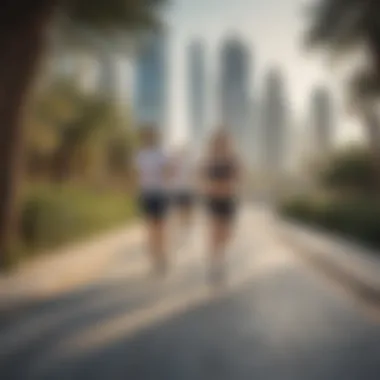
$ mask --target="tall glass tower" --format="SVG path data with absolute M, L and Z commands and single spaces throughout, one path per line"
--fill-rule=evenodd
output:
M 312 137 L 314 142 L 313 144 L 316 150 L 315 154 L 320 157 L 322 157 L 331 152 L 333 141 L 333 108 L 332 99 L 327 88 L 319 87 L 313 90 L 311 101 L 311 120 L 313 135 Z
M 116 60 L 114 56 L 108 52 L 102 51 L 98 58 L 99 68 L 99 90 L 107 100 L 113 101 L 117 99 L 118 79 L 118 74 L 116 68 Z
M 152 123 L 162 130 L 163 134 L 166 126 L 167 118 L 168 80 L 168 67 L 167 63 L 168 55 L 168 45 L 166 35 L 162 33 L 154 35 L 150 34 L 143 40 L 138 50 L 136 59 L 135 84 L 135 99 L 134 116 L 137 125 Z
M 264 94 L 261 106 L 262 111 L 261 122 L 261 148 L 262 168 L 269 176 L 277 175 L 284 170 L 287 159 L 287 130 L 288 118 L 286 106 L 286 101 L 284 83 L 283 77 L 281 71 L 272 68 L 267 74 L 264 86 Z
M 188 56 L 187 60 L 188 64 L 188 94 L 189 116 L 189 125 L 191 141 L 194 145 L 199 147 L 203 139 L 205 133 L 206 101 L 206 84 L 205 49 L 201 40 L 195 40 L 188 47 Z
M 249 52 L 244 43 L 239 38 L 229 38 L 223 44 L 221 49 L 220 64 L 220 100 L 219 104 L 220 120 L 223 125 L 230 130 L 232 134 L 235 138 L 238 144 L 244 146 L 245 138 L 245 134 L 249 125 L 249 106 L 250 100 L 249 91 L 250 75 L 249 71 L 250 65 L 250 57 Z

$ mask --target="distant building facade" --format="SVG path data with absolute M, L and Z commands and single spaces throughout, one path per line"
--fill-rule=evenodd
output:
M 249 94 L 250 80 L 250 55 L 247 47 L 242 41 L 236 38 L 230 38 L 223 43 L 220 56 L 219 103 L 220 122 L 230 129 L 236 140 L 239 145 L 244 144 L 246 131 L 249 126 L 249 108 L 250 98 Z
M 206 67 L 205 56 L 205 47 L 202 41 L 196 40 L 189 45 L 187 53 L 188 73 L 188 94 L 189 116 L 189 126 L 190 138 L 193 144 L 200 145 L 206 132 Z
M 108 52 L 102 52 L 98 58 L 99 70 L 99 74 L 98 91 L 107 99 L 111 101 L 117 100 L 118 94 L 119 81 L 118 74 L 116 67 L 116 60 L 114 56 Z
M 145 38 L 140 47 L 137 53 L 135 71 L 134 111 L 134 116 L 136 125 L 152 123 L 158 126 L 162 131 L 166 128 L 167 116 L 168 86 L 168 42 L 165 34 L 161 33 L 160 34 L 150 35 Z
M 322 157 L 331 152 L 333 143 L 333 136 L 334 132 L 333 127 L 333 103 L 331 95 L 327 88 L 319 87 L 313 90 L 311 98 L 311 112 L 312 136 L 312 140 L 316 156 Z
M 288 118 L 286 106 L 286 101 L 283 76 L 280 70 L 272 69 L 267 74 L 264 86 L 264 94 L 262 99 L 261 110 L 260 136 L 261 156 L 261 169 L 271 175 L 277 175 L 285 169 L 287 158 L 287 153 L 288 127 L 287 129 Z

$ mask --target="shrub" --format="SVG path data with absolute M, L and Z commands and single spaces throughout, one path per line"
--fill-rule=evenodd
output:
M 302 197 L 304 198 L 290 200 L 281 205 L 280 212 L 288 218 L 314 226 L 320 227 L 328 231 L 342 235 L 358 241 L 373 248 L 380 248 L 380 203 L 371 199 L 362 198 L 338 199 L 334 198 L 326 199 L 322 202 L 316 202 L 312 198 Z
M 132 219 L 136 213 L 132 198 L 121 192 L 97 191 L 70 186 L 42 185 L 27 190 L 24 197 L 21 219 L 21 241 L 27 252 L 34 252 L 49 248 L 53 248 L 61 245 L 70 242 L 124 223 Z
M 377 189 L 376 173 L 373 158 L 370 153 L 369 150 L 362 147 L 353 147 L 337 152 L 321 171 L 319 175 L 319 179 L 322 185 L 327 188 L 335 191 L 353 194 L 373 194 Z

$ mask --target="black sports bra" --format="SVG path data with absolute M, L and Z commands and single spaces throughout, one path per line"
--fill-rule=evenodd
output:
M 225 160 L 216 161 L 212 163 L 209 164 L 206 169 L 206 175 L 209 179 L 214 180 L 228 180 L 232 179 L 235 175 L 236 171 L 235 170 L 235 166 L 232 161 L 228 159 L 223 159 Z

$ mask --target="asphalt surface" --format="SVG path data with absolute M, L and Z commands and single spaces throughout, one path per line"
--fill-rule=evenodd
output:
M 185 236 L 172 228 L 172 272 L 166 280 L 151 279 L 148 275 L 143 245 L 134 251 L 127 249 L 117 253 L 111 266 L 105 269 L 102 277 L 96 282 L 53 300 L 38 304 L 8 319 L 2 319 L 0 326 L 0 380 L 132 379 L 177 380 L 245 379 L 282 380 L 380 380 L 380 320 L 377 313 L 355 299 L 348 290 L 339 287 L 305 264 L 291 248 L 284 245 L 276 233 L 276 221 L 264 211 L 245 209 L 236 228 L 236 236 L 229 249 L 228 280 L 222 287 L 209 284 L 207 273 L 208 266 L 205 236 L 207 230 L 201 218 Z

